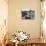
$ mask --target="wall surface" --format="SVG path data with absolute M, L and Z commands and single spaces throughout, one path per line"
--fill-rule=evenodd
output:
M 8 28 L 9 32 L 8 30 L 9 36 L 13 34 L 13 33 L 17 33 L 15 32 L 19 30 L 22 31 L 26 31 L 26 32 L 31 34 L 31 38 L 39 38 L 40 36 L 40 23 L 41 19 L 40 21 L 41 16 L 41 12 L 40 9 L 41 11 L 40 6 L 40 0 L 9 0 L 9 10 L 8 23 L 9 21 L 8 26 Z M 35 19 L 33 20 L 22 20 L 21 17 L 21 10 L 23 9 L 31 9 L 35 10 Z

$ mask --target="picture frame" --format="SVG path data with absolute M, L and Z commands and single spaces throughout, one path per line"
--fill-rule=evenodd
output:
M 22 19 L 26 19 L 26 20 L 30 19 L 34 19 L 35 17 L 35 10 L 23 10 L 22 9 L 21 14 Z

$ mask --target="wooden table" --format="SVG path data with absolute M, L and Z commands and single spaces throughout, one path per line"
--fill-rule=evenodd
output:
M 29 40 L 26 42 L 23 41 L 19 42 L 18 46 L 46 46 L 46 42 L 44 42 L 39 39 L 31 39 L 33 40 Z
M 46 43 L 33 43 L 31 44 L 18 44 L 18 46 L 46 46 Z
M 44 42 L 39 39 L 34 38 L 36 39 L 27 40 L 27 42 L 22 41 L 18 43 L 18 46 L 46 46 L 46 42 Z M 16 43 L 10 42 L 5 46 L 16 46 Z
M 15 46 L 15 43 L 11 42 L 9 42 L 4 46 Z

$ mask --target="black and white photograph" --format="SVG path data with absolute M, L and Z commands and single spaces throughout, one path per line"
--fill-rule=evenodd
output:
M 22 19 L 34 19 L 35 17 L 35 11 L 33 10 L 27 10 L 29 11 L 25 10 L 23 10 L 21 11 Z

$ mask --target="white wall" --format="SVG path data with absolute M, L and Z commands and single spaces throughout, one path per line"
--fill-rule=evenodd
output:
M 8 22 L 9 20 L 8 26 L 9 32 L 8 30 L 9 36 L 13 34 L 13 33 L 17 33 L 15 32 L 19 30 L 21 31 L 24 30 L 22 31 L 26 31 L 26 32 L 31 34 L 31 38 L 39 38 L 40 36 L 40 23 L 41 19 L 40 21 L 41 17 L 41 13 L 40 0 L 9 0 L 9 11 Z M 35 10 L 35 19 L 33 20 L 22 20 L 21 17 L 21 10 L 23 9 L 31 9 Z

